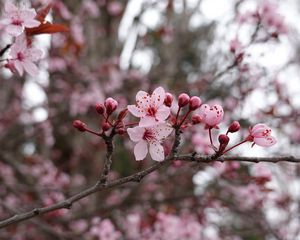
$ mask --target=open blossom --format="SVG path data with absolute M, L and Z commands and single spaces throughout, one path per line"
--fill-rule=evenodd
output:
M 30 28 L 36 27 L 40 25 L 40 22 L 37 20 L 35 20 L 36 15 L 36 11 L 32 8 L 28 9 L 20 9 L 13 4 L 9 0 L 5 2 L 4 11 L 4 17 L 0 22 L 5 28 L 6 32 L 13 36 L 18 36 L 23 32 L 25 27 Z
M 13 66 L 13 68 L 17 70 L 20 75 L 22 76 L 24 72 L 24 70 L 30 74 L 30 75 L 34 76 L 38 74 L 38 69 L 34 62 L 38 61 L 42 56 L 43 52 L 39 49 L 33 47 L 29 47 L 27 46 L 27 42 L 25 34 L 23 34 L 18 37 L 17 37 L 15 42 L 11 47 L 10 52 L 10 56 L 9 65 Z
M 157 124 L 162 123 L 167 119 L 170 114 L 170 108 L 168 107 L 164 104 L 165 96 L 165 90 L 161 87 L 159 87 L 155 89 L 151 95 L 143 91 L 139 91 L 136 96 L 136 105 L 128 105 L 128 110 L 135 116 L 141 118 L 140 121 L 139 126 L 141 127 L 145 127 L 152 126 Z
M 172 127 L 167 124 L 163 123 L 164 124 L 160 124 L 150 127 L 141 127 L 139 126 L 132 128 L 127 129 L 127 131 L 131 140 L 137 143 L 134 148 L 134 154 L 137 161 L 142 160 L 145 158 L 148 152 L 148 145 L 149 147 L 149 151 L 152 159 L 156 161 L 160 161 L 164 160 L 164 149 L 161 143 L 164 139 L 170 135 L 172 131 Z
M 277 142 L 275 138 L 271 136 L 271 130 L 267 125 L 263 124 L 256 124 L 249 130 L 250 134 L 248 138 L 249 138 L 250 141 L 252 141 L 256 144 L 263 147 L 269 147 L 273 145 Z
M 212 106 L 207 105 L 209 104 L 204 104 L 200 107 L 200 111 L 199 114 L 202 119 L 202 122 L 206 124 L 207 126 L 212 127 L 216 127 L 223 119 L 224 113 L 223 108 L 219 105 L 216 104 Z

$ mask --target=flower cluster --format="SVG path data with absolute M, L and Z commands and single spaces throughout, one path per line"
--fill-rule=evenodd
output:
M 0 19 L 0 27 L 14 39 L 14 42 L 1 50 L 1 57 L 9 48 L 8 57 L 0 61 L 7 61 L 3 66 L 8 69 L 13 73 L 18 72 L 21 77 L 26 72 L 32 76 L 36 76 L 38 73 L 38 69 L 35 63 L 42 58 L 43 51 L 32 46 L 32 41 L 31 36 L 43 33 L 49 33 L 62 32 L 66 30 L 65 28 L 53 29 L 53 26 L 48 22 L 44 20 L 51 8 L 51 4 L 37 12 L 33 8 L 29 8 L 25 6 L 16 6 L 11 1 L 7 0 L 4 5 L 4 13 L 2 19 Z M 45 30 L 45 25 L 48 28 Z
M 164 87 L 158 87 L 150 94 L 144 91 L 139 91 L 136 95 L 136 103 L 133 105 L 129 105 L 118 114 L 116 118 L 112 117 L 118 106 L 118 102 L 114 99 L 110 97 L 106 99 L 104 103 L 100 103 L 96 104 L 96 111 L 103 116 L 104 120 L 101 125 L 101 132 L 95 132 L 87 128 L 86 124 L 79 120 L 73 121 L 73 126 L 79 130 L 88 132 L 104 138 L 118 134 L 123 135 L 126 131 L 129 137 L 135 144 L 133 151 L 137 161 L 144 160 L 149 152 L 152 159 L 156 161 L 163 161 L 167 155 L 163 143 L 170 136 L 174 129 L 179 135 L 181 132 L 194 125 L 203 124 L 204 128 L 208 131 L 210 142 L 210 146 L 218 156 L 222 155 L 242 144 L 248 142 L 252 142 L 257 145 L 267 147 L 274 145 L 276 142 L 275 138 L 271 136 L 271 129 L 264 124 L 257 124 L 250 128 L 248 136 L 242 141 L 228 148 L 227 147 L 230 141 L 229 133 L 234 133 L 240 131 L 240 125 L 238 121 L 233 121 L 228 128 L 226 134 L 221 134 L 218 136 L 219 146 L 214 145 L 212 134 L 212 129 L 219 129 L 219 125 L 222 121 L 224 117 L 224 109 L 218 104 L 211 105 L 207 104 L 203 104 L 200 98 L 196 96 L 191 97 L 185 93 L 179 94 L 176 105 L 173 95 L 165 92 Z M 127 110 L 135 117 L 139 118 L 139 122 L 125 123 L 124 120 L 127 114 Z

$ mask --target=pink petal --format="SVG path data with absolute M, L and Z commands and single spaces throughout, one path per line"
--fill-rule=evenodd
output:
M 142 108 L 138 106 L 132 105 L 128 105 L 127 108 L 129 112 L 133 115 L 137 117 L 144 117 L 146 114 L 143 108 Z
M 152 159 L 156 161 L 163 161 L 165 156 L 164 155 L 164 149 L 162 145 L 157 141 L 150 143 L 149 150 L 150 154 Z
M 269 147 L 275 144 L 277 143 L 275 142 L 277 142 L 275 138 L 271 136 L 269 136 L 265 138 L 254 138 L 254 143 L 260 146 L 265 147 Z
M 131 140 L 135 142 L 141 141 L 143 138 L 143 134 L 144 136 L 145 129 L 140 127 L 136 127 L 132 128 L 129 128 L 128 127 L 127 132 Z
M 10 12 L 14 12 L 18 11 L 18 8 L 8 0 L 5 2 L 4 9 L 5 7 L 5 12 L 10 13 Z
M 144 116 L 146 117 L 142 117 L 140 120 L 139 125 L 141 127 L 149 127 L 159 124 L 157 123 L 161 123 L 153 117 L 149 116 Z
M 20 18 L 24 20 L 25 21 L 29 20 L 33 20 L 36 16 L 37 15 L 35 10 L 32 8 L 30 9 L 28 9 L 20 11 Z
M 254 125 L 252 129 L 250 131 L 252 136 L 255 137 L 266 137 L 262 134 L 267 130 L 268 131 L 270 131 L 270 133 L 268 134 L 269 136 L 271 132 L 271 130 L 266 124 L 257 124 L 255 125 Z
M 42 22 L 33 19 L 32 20 L 28 20 L 24 21 L 24 27 L 31 28 L 38 27 L 41 23 Z
M 29 61 L 24 61 L 23 64 L 23 66 L 26 72 L 30 74 L 31 76 L 35 76 L 38 75 L 39 71 L 38 67 L 33 63 Z
M 18 25 L 8 25 L 5 30 L 6 30 L 6 32 L 13 36 L 15 36 L 15 37 L 19 35 L 23 32 L 23 27 Z
M 13 61 L 14 66 L 15 68 L 18 72 L 20 76 L 22 76 L 24 72 L 24 70 L 21 62 L 17 60 L 15 61 Z
M 134 154 L 137 162 L 138 161 L 143 160 L 146 156 L 148 152 L 147 142 L 145 140 L 141 140 L 143 141 L 140 141 L 135 145 L 134 150 Z
M 27 50 L 26 53 L 27 58 L 31 60 L 31 61 L 35 61 L 39 60 L 42 56 L 43 55 L 43 51 L 39 49 L 35 48 L 31 48 Z
M 154 127 L 153 126 L 153 131 L 155 135 L 155 138 L 158 140 L 164 140 L 166 138 L 172 133 L 173 129 L 169 124 L 160 124 L 158 125 Z
M 208 111 L 209 111 L 210 107 L 208 104 L 202 104 L 199 110 L 199 114 L 203 120 L 204 119 L 205 119 L 206 116 Z
M 156 117 L 156 119 L 160 120 L 158 121 L 163 121 L 167 119 L 170 114 L 170 108 L 164 105 L 161 105 L 158 109 L 155 115 Z
M 151 101 L 153 105 L 157 107 L 161 106 L 164 102 L 165 96 L 165 90 L 161 87 L 157 87 L 159 88 L 156 88 L 153 92 L 151 96 Z
M 0 24 L 4 25 L 8 25 L 11 24 L 12 20 L 11 22 L 11 18 L 4 18 L 0 20 Z
M 143 109 L 147 109 L 150 105 L 150 95 L 147 93 L 143 91 L 139 91 L 136 96 L 136 101 L 137 105 L 141 106 Z

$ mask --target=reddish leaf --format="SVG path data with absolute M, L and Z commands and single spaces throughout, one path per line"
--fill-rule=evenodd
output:
M 47 6 L 43 8 L 38 11 L 37 10 L 37 15 L 38 16 L 34 17 L 42 23 L 46 20 L 45 19 L 52 7 L 52 4 L 48 4 Z
M 42 23 L 40 26 L 33 28 L 26 28 L 26 35 L 29 36 L 40 34 L 49 34 L 63 32 L 67 32 L 70 30 L 65 25 L 59 24 L 53 24 L 49 22 L 44 22 L 46 23 Z

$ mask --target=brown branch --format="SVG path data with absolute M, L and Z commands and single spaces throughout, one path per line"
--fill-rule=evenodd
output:
M 191 154 L 192 155 L 185 155 L 170 157 L 161 162 L 156 163 L 146 169 L 131 175 L 127 177 L 125 177 L 109 182 L 105 185 L 101 184 L 99 180 L 94 186 L 93 186 L 86 189 L 81 192 L 74 195 L 73 196 L 62 201 L 49 206 L 45 207 L 36 208 L 30 211 L 15 215 L 11 217 L 0 222 L 0 228 L 6 227 L 6 226 L 27 220 L 37 216 L 41 215 L 57 210 L 65 208 L 66 209 L 70 209 L 72 206 L 72 204 L 96 192 L 98 192 L 104 189 L 108 189 L 116 187 L 124 184 L 130 182 L 140 182 L 144 177 L 153 172 L 165 166 L 170 164 L 173 160 L 177 160 L 181 161 L 203 163 L 209 163 L 215 161 L 219 161 L 223 162 L 228 161 L 253 162 L 253 163 L 264 162 L 278 163 L 279 162 L 289 162 L 300 163 L 300 158 L 296 158 L 292 156 L 272 157 L 250 157 L 228 156 L 223 156 L 219 157 L 215 155 L 204 156 Z
M 103 171 L 101 175 L 100 180 L 98 184 L 100 184 L 105 185 L 107 182 L 108 175 L 110 171 L 112 163 L 112 156 L 114 148 L 113 143 L 113 138 L 115 134 L 115 130 L 113 129 L 110 135 L 108 136 L 103 135 L 103 139 L 105 140 L 106 146 L 106 159 L 104 165 Z

